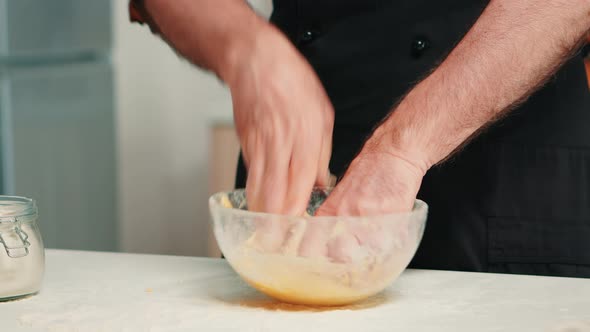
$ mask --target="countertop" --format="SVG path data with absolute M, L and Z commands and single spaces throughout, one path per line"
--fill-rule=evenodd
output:
M 419 270 L 408 270 L 384 293 L 359 305 L 332 309 L 317 309 L 278 303 L 262 295 L 245 285 L 223 260 L 202 258 L 48 250 L 46 275 L 42 292 L 35 296 L 17 301 L 0 303 L 0 331 L 20 332 L 55 331 L 252 331 L 410 331 L 590 331 L 590 280 L 561 278 Z

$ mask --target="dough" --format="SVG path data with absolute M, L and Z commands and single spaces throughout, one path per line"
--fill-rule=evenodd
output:
M 302 257 L 298 255 L 298 250 L 303 237 L 312 220 L 307 218 L 285 221 L 285 230 L 286 235 L 279 248 L 271 250 L 263 245 L 264 237 L 255 231 L 248 239 L 224 254 L 232 266 L 241 277 L 253 287 L 270 296 L 285 302 L 298 304 L 331 306 L 349 304 L 366 298 L 377 293 L 389 285 L 403 270 L 407 265 L 416 248 L 407 241 L 400 243 L 390 243 L 388 248 L 377 251 L 362 245 L 357 248 L 351 263 L 334 262 L 329 257 Z M 221 204 L 229 209 L 235 206 L 246 209 L 244 193 L 234 192 L 232 196 L 221 196 Z M 333 238 L 348 232 L 353 232 L 350 221 L 336 221 L 327 237 Z M 328 194 L 314 194 L 306 214 L 308 216 L 313 213 Z M 363 224 L 355 224 L 356 229 L 361 228 Z M 372 224 L 367 223 L 365 227 L 370 228 Z

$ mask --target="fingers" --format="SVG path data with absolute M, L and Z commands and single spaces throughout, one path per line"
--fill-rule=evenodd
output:
M 329 168 L 332 151 L 332 142 L 334 122 L 334 111 L 332 106 L 329 102 L 324 105 L 324 112 L 321 112 L 324 116 L 323 128 L 321 129 L 323 134 L 321 142 L 321 147 L 318 162 L 318 172 L 316 181 L 316 185 L 320 187 L 331 187 L 331 181 L 332 177 Z M 327 95 L 324 99 L 328 100 Z
M 261 211 L 276 214 L 285 214 L 286 203 L 286 196 L 289 189 L 289 165 L 291 158 L 291 149 L 287 140 L 287 146 L 281 146 L 277 137 L 265 138 L 266 147 L 264 156 L 265 160 L 264 172 L 261 181 L 257 184 L 260 186 L 257 193 L 257 200 Z
M 314 143 L 318 140 L 313 138 L 314 133 L 308 133 L 311 137 L 297 138 L 290 149 L 288 139 L 286 146 L 284 140 L 266 138 L 254 140 L 255 145 L 249 149 L 245 149 L 244 158 L 249 161 L 248 176 L 246 187 L 246 191 L 249 209 L 253 211 L 293 215 L 302 215 L 306 209 L 310 195 L 315 183 L 320 179 L 321 186 L 327 187 L 335 182 L 335 178 L 330 173 L 327 168 L 331 152 L 331 139 L 325 139 L 328 143 L 320 145 Z
M 337 177 L 335 175 L 331 174 L 329 180 L 329 182 L 328 187 L 330 188 L 334 188 L 336 186 L 337 182 Z
M 270 216 L 268 215 L 257 218 L 254 223 L 256 228 L 254 234 L 251 244 L 265 252 L 274 253 L 280 251 L 284 244 L 289 231 L 289 223 L 285 222 L 281 216 Z
M 300 137 L 293 149 L 289 166 L 289 172 L 288 189 L 285 202 L 284 213 L 292 215 L 301 215 L 305 212 L 315 182 L 317 177 L 318 169 L 318 164 L 317 159 L 319 155 L 320 146 L 313 144 L 314 140 L 307 137 Z
M 276 214 L 283 214 L 286 194 L 288 189 L 288 177 L 289 163 L 291 156 L 290 142 L 281 141 L 277 137 L 272 127 L 263 131 L 256 132 L 254 138 L 249 141 L 248 151 L 247 156 L 250 161 L 250 165 L 246 187 L 246 191 L 249 209 L 256 212 L 264 212 Z
M 329 163 L 331 158 L 332 146 L 332 139 L 331 133 L 327 136 L 323 137 L 318 160 L 316 184 L 319 187 L 328 188 L 326 187 L 331 187 L 332 180 L 333 177 L 330 172 L 329 167 Z
M 343 263 L 349 263 L 359 259 L 356 258 L 359 257 L 363 248 L 360 244 L 357 237 L 352 233 L 348 232 L 340 235 L 336 237 L 327 243 L 327 256 L 336 262 Z
M 248 143 L 255 143 L 247 149 L 250 162 L 246 187 L 246 197 L 248 201 L 248 209 L 252 211 L 280 214 L 281 212 L 286 191 L 287 171 L 289 154 L 286 152 L 281 153 L 278 144 L 267 144 L 271 141 L 267 139 L 261 144 L 262 139 L 258 136 Z M 253 240 L 254 244 L 266 252 L 276 252 L 281 249 L 290 226 L 282 220 L 280 216 L 271 217 L 269 216 L 263 216 L 255 220 L 256 231 Z M 269 158 L 269 156 L 274 156 L 274 158 Z
M 262 182 L 265 165 L 265 160 L 263 152 L 260 150 L 246 148 L 244 152 L 245 160 L 249 160 L 249 164 L 246 185 L 246 197 L 249 211 L 262 211 L 262 208 L 259 196 L 260 184 Z
M 299 255 L 303 257 L 326 257 L 328 254 L 328 250 L 327 243 L 335 223 L 333 220 L 324 220 L 318 221 L 308 220 L 308 226 L 301 240 L 299 248 Z

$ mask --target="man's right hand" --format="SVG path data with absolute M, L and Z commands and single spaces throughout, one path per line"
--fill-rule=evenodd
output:
M 304 213 L 313 185 L 327 186 L 329 179 L 328 165 L 330 160 L 333 125 L 333 109 L 322 85 L 311 67 L 281 32 L 251 10 L 245 1 L 225 0 L 144 0 L 146 9 L 160 34 L 179 53 L 200 67 L 214 72 L 229 85 L 232 94 L 235 121 L 242 149 L 248 169 L 247 194 L 250 210 L 295 215 Z
M 321 83 L 311 67 L 284 35 L 264 21 L 266 26 L 256 30 L 256 36 L 235 42 L 224 68 L 220 69 L 220 76 L 230 87 L 232 96 L 235 122 L 248 172 L 246 189 L 249 210 L 280 214 L 299 215 L 304 213 L 314 185 L 325 186 L 329 185 L 329 173 L 334 115 L 333 109 Z

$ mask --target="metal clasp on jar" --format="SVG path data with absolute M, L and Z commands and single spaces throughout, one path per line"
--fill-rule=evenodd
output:
M 10 218 L 10 221 L 6 220 L 8 218 L 0 218 L 0 242 L 4 247 L 8 256 L 12 258 L 19 258 L 27 256 L 29 253 L 30 242 L 28 240 L 28 234 L 22 230 L 20 221 L 16 218 Z

